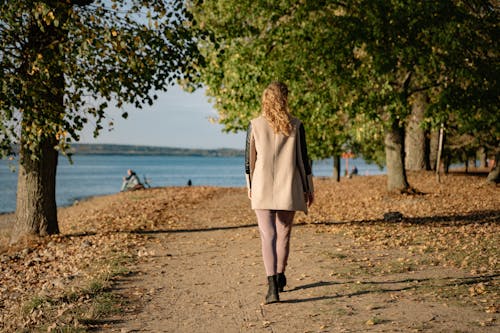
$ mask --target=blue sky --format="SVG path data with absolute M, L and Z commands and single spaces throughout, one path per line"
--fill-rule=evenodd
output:
M 217 115 L 215 110 L 209 102 L 203 90 L 198 90 L 193 93 L 187 93 L 177 86 L 173 86 L 166 92 L 158 93 L 159 97 L 151 107 L 145 105 L 143 109 L 136 109 L 132 106 L 124 106 L 120 111 L 113 107 L 107 110 L 108 117 L 104 123 L 104 128 L 98 138 L 94 139 L 92 135 L 93 125 L 89 124 L 82 133 L 80 143 L 101 143 L 146 145 L 168 147 L 195 148 L 209 149 L 220 148 L 231 148 L 244 149 L 245 133 L 231 134 L 222 132 L 222 125 L 210 123 L 209 118 Z M 110 121 L 114 122 L 113 130 L 109 131 L 106 125 Z M 123 119 L 120 115 L 124 111 L 128 112 L 128 119 Z

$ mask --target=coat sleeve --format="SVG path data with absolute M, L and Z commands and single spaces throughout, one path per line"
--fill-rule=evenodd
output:
M 247 131 L 246 139 L 245 160 L 245 172 L 247 188 L 251 190 L 251 179 L 253 174 L 254 162 L 256 158 L 256 153 L 253 135 L 252 132 L 252 126 L 250 122 Z
M 300 122 L 299 131 L 300 146 L 301 152 L 302 162 L 306 177 L 306 192 L 310 193 L 314 192 L 314 187 L 312 177 L 312 173 L 311 164 L 308 156 L 306 140 L 304 125 Z

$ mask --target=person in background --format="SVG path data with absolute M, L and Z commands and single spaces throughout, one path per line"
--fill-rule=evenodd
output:
M 141 188 L 144 188 L 139 178 L 133 170 L 129 169 L 127 171 L 127 176 L 123 178 L 122 186 L 120 191 L 124 191 L 133 190 Z
M 351 177 L 358 175 L 358 170 L 356 166 L 354 165 L 349 175 L 349 178 L 353 178 Z
M 296 211 L 303 211 L 307 214 L 307 210 L 314 200 L 314 192 L 311 167 L 307 152 L 304 127 L 300 120 L 291 116 L 288 106 L 288 87 L 282 82 L 273 82 L 263 92 L 261 107 L 261 115 L 251 121 L 247 131 L 245 165 L 248 195 L 251 201 L 251 206 L 255 211 L 260 233 L 263 259 L 268 282 L 268 290 L 265 300 L 265 304 L 279 302 L 279 292 L 283 291 L 286 284 L 285 271 L 289 254 L 289 245 L 293 219 Z

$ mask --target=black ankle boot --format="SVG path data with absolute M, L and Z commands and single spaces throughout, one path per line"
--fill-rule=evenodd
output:
M 278 290 L 279 292 L 283 292 L 287 282 L 286 277 L 284 273 L 278 273 L 277 278 Z
M 268 292 L 266 296 L 266 300 L 265 304 L 276 303 L 274 302 L 279 302 L 279 298 L 277 280 L 277 275 L 272 275 L 274 276 L 268 276 Z

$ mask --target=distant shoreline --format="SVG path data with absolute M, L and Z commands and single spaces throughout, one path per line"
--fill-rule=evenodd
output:
M 244 150 L 240 149 L 230 148 L 204 149 L 198 148 L 189 148 L 167 147 L 140 145 L 118 144 L 98 144 L 76 143 L 72 143 L 67 152 L 70 155 L 116 155 L 157 156 L 175 156 L 198 157 L 244 157 Z M 12 150 L 17 154 L 19 150 L 19 146 L 14 146 Z
M 69 153 L 76 155 L 131 155 L 154 156 L 188 156 L 193 157 L 197 156 L 204 157 L 239 157 L 244 156 L 244 151 L 239 149 L 226 148 L 212 149 L 177 148 L 173 147 L 162 147 L 150 146 L 132 145 L 110 144 L 88 144 L 76 143 L 71 145 Z

